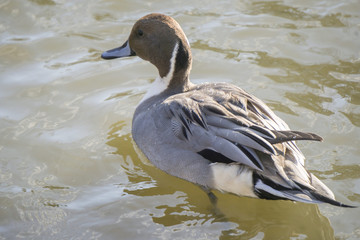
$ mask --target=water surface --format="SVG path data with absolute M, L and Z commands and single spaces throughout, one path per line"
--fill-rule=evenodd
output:
M 153 66 L 136 58 L 106 61 L 100 59 L 100 52 L 120 45 L 125 41 L 134 22 L 139 18 L 151 12 L 161 12 L 173 17 L 182 25 L 192 47 L 194 60 L 191 78 L 195 83 L 225 81 L 241 87 L 265 101 L 292 129 L 314 132 L 326 139 L 322 143 L 300 142 L 300 146 L 307 158 L 306 166 L 331 188 L 339 201 L 360 206 L 360 24 L 360 5 L 359 1 L 220 1 L 123 1 L 1 0 L 0 5 L 0 238 L 9 239 L 269 239 L 360 239 L 359 209 L 346 209 L 325 205 L 313 205 L 283 201 L 270 201 L 242 198 L 217 192 L 218 209 L 213 208 L 204 192 L 192 184 L 170 176 L 153 167 L 136 148 L 131 136 L 131 119 L 136 106 L 157 74 Z

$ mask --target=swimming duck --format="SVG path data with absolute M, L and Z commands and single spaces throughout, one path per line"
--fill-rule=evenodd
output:
M 287 124 L 274 113 L 264 102 L 234 85 L 227 83 L 206 83 L 195 85 L 189 79 L 192 62 L 192 56 L 189 43 L 180 25 L 172 17 L 161 14 L 149 14 L 138 20 L 133 27 L 127 41 L 120 47 L 102 53 L 101 58 L 108 59 L 137 56 L 151 63 L 157 67 L 159 74 L 135 110 L 132 123 L 132 135 L 135 142 L 148 159 L 157 167 L 171 175 L 184 179 L 200 186 L 214 199 L 213 190 L 249 197 L 275 200 L 279 199 L 313 203 L 327 203 L 338 206 L 352 207 L 336 201 L 331 190 L 315 176 L 304 168 L 304 157 L 294 141 L 303 140 L 322 141 L 322 138 L 315 134 L 290 130 Z

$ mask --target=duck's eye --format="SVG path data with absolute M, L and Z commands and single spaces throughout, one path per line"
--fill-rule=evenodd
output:
M 143 36 L 143 31 L 140 29 L 139 28 L 137 34 L 138 32 L 138 36 Z

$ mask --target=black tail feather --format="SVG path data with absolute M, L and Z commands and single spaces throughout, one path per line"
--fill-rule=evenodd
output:
M 310 193 L 317 199 L 322 202 L 330 204 L 336 206 L 348 208 L 356 208 L 359 206 L 356 206 L 344 204 L 335 200 L 322 195 L 318 194 L 314 192 Z
M 308 203 L 327 203 L 335 206 L 349 208 L 358 208 L 355 206 L 344 204 L 333 199 L 316 192 L 316 190 L 308 188 L 299 184 L 297 185 L 301 186 L 301 189 L 297 189 L 289 188 L 282 186 L 267 178 L 261 174 L 254 172 L 253 175 L 253 181 L 255 194 L 260 198 L 264 199 L 273 200 L 287 200 L 298 201 Z M 263 187 L 257 188 L 258 183 L 264 184 L 269 187 L 269 191 Z M 297 194 L 306 195 L 309 199 L 303 197 Z

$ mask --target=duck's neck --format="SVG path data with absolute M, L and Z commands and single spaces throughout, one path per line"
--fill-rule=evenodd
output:
M 178 41 L 175 45 L 172 52 L 171 56 L 166 65 L 157 66 L 160 76 L 154 81 L 144 97 L 141 102 L 143 102 L 151 97 L 159 94 L 165 91 L 169 92 L 169 96 L 170 95 L 186 91 L 190 88 L 191 84 L 192 85 L 189 79 L 189 76 L 191 68 L 192 60 L 190 48 L 187 42 Z

